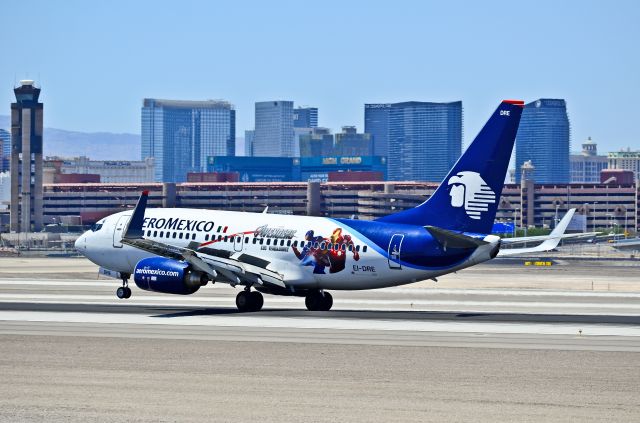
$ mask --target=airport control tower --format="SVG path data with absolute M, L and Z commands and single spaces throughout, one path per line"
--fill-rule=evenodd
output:
M 15 232 L 41 231 L 43 220 L 43 161 L 42 157 L 43 147 L 43 104 L 38 101 L 41 89 L 35 86 L 33 80 L 22 80 L 19 87 L 14 89 L 16 102 L 11 104 L 11 186 L 10 231 Z

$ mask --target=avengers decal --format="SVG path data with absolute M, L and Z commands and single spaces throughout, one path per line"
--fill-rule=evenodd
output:
M 305 233 L 305 241 L 300 251 L 297 247 L 292 247 L 293 252 L 300 261 L 302 266 L 313 266 L 313 274 L 326 274 L 325 269 L 329 267 L 329 273 L 337 273 L 345 269 L 346 259 L 348 254 L 352 254 L 355 261 L 358 261 L 360 257 L 358 252 L 350 235 L 342 235 L 342 228 L 336 228 L 328 239 L 314 233 L 313 229 Z

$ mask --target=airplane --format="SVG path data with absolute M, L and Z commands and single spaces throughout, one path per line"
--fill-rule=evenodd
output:
M 524 105 L 521 100 L 503 100 L 475 139 L 453 166 L 444 180 L 429 199 L 416 207 L 370 221 L 350 219 L 177 208 L 147 209 L 148 192 L 143 192 L 134 209 L 113 214 L 97 222 L 75 242 L 77 250 L 97 265 L 118 275 L 123 282 L 116 292 L 118 298 L 128 298 L 132 295 L 128 283 L 130 276 L 141 290 L 182 295 L 193 294 L 208 283 L 224 283 L 243 288 L 235 297 L 238 311 L 259 311 L 263 307 L 265 294 L 305 297 L 306 308 L 311 311 L 329 311 L 334 303 L 329 290 L 362 290 L 396 286 L 439 277 L 496 258 L 505 239 L 490 234 Z

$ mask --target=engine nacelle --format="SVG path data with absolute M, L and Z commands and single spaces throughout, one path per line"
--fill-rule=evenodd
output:
M 188 263 L 162 257 L 151 257 L 140 260 L 135 266 L 133 278 L 136 285 L 141 289 L 155 292 L 186 295 L 195 293 L 201 286 L 207 283 L 206 275 L 200 272 L 191 270 Z

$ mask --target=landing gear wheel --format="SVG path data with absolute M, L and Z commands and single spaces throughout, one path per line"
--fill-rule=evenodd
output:
M 252 306 L 251 311 L 260 311 L 262 308 L 264 304 L 264 300 L 263 296 L 260 292 L 254 291 L 250 293 L 250 294 Z
M 126 295 L 125 287 L 119 287 L 116 292 L 116 294 L 119 299 L 123 299 L 127 298 Z
M 263 297 L 261 293 L 256 291 L 253 292 L 244 290 L 237 294 L 236 299 L 236 305 L 239 311 L 244 312 L 251 312 L 260 311 L 264 303 Z
M 123 275 L 122 284 L 122 286 L 117 289 L 116 294 L 119 299 L 127 299 L 131 297 L 131 290 L 128 286 L 128 279 L 130 275 Z
M 321 311 L 329 311 L 332 307 L 333 303 L 333 299 L 331 294 L 327 292 L 324 292 L 323 298 L 322 307 Z
M 312 291 L 306 296 L 305 301 L 306 308 L 310 311 L 329 311 L 333 304 L 333 299 L 330 293 L 326 292 Z

